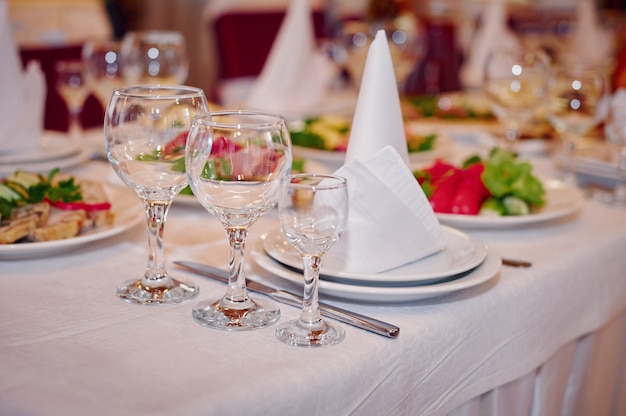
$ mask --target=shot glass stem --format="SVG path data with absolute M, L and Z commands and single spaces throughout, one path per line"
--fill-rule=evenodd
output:
M 308 325 L 313 325 L 317 323 L 321 324 L 322 320 L 321 314 L 319 310 L 318 297 L 318 287 L 319 273 L 321 262 L 321 257 L 317 255 L 303 255 L 304 283 L 303 304 L 303 308 L 299 319 Z

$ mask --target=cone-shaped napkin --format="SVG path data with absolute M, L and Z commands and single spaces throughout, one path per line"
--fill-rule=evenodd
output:
M 0 155 L 5 155 L 37 149 L 43 128 L 43 115 L 46 89 L 45 78 L 38 64 L 32 63 L 24 72 L 11 31 L 6 0 L 0 0 L 0 121 Z
M 347 177 L 350 206 L 346 231 L 331 251 L 342 258 L 344 270 L 359 273 L 378 273 L 416 261 L 442 250 L 444 246 L 442 230 L 424 193 L 408 166 L 408 153 L 397 86 L 386 36 L 384 31 L 379 31 L 369 49 L 358 98 L 344 165 L 335 174 Z
M 313 22 L 309 0 L 292 0 L 261 73 L 255 82 L 246 101 L 246 105 L 251 108 L 280 113 L 295 114 L 313 109 L 324 97 L 335 73 L 332 63 L 320 52 L 316 49 Z

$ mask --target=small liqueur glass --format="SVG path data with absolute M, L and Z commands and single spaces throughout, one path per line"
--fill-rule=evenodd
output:
M 294 174 L 285 178 L 281 186 L 279 204 L 279 216 L 283 232 L 289 241 L 302 256 L 304 273 L 304 291 L 302 311 L 298 319 L 282 323 L 276 330 L 276 338 L 289 345 L 310 347 L 337 344 L 345 338 L 345 330 L 324 320 L 321 315 L 318 302 L 318 281 L 323 256 L 341 236 L 346 225 L 348 212 L 348 201 L 347 180 L 343 177 L 328 175 Z

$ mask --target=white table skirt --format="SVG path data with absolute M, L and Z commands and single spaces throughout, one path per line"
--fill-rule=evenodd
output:
M 171 273 L 197 282 L 202 287 L 198 300 L 177 306 L 145 307 L 124 303 L 115 297 L 115 287 L 122 281 L 142 274 L 147 258 L 146 228 L 143 224 L 119 236 L 93 243 L 53 257 L 0 262 L 0 414 L 38 415 L 97 414 L 136 415 L 201 415 L 336 414 L 395 415 L 578 415 L 625 415 L 624 359 L 626 324 L 626 212 L 589 199 L 578 216 L 544 224 L 514 229 L 470 232 L 504 255 L 533 261 L 531 269 L 503 268 L 497 277 L 484 285 L 440 298 L 399 305 L 371 305 L 341 302 L 341 306 L 397 324 L 402 329 L 399 339 L 390 340 L 346 325 L 346 341 L 326 349 L 301 349 L 283 345 L 274 338 L 274 326 L 251 332 L 224 332 L 204 328 L 191 319 L 191 307 L 199 300 L 223 294 L 224 286 L 175 268 L 170 262 L 187 259 L 224 267 L 227 263 L 226 235 L 217 221 L 199 206 L 173 205 L 165 232 L 167 260 Z M 73 169 L 74 173 L 103 179 L 112 175 L 109 165 L 98 161 Z M 252 229 L 248 247 L 252 247 L 259 235 L 277 225 L 274 211 L 263 218 Z M 250 277 L 275 281 L 247 257 Z M 281 321 L 297 317 L 298 309 L 281 305 Z M 545 173 L 554 173 L 550 160 L 537 159 L 537 167 Z

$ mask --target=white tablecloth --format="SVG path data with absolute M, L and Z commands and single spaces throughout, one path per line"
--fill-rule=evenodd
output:
M 506 230 L 471 232 L 505 256 L 531 260 L 534 266 L 527 269 L 503 268 L 497 277 L 486 284 L 445 297 L 401 305 L 369 305 L 344 302 L 339 305 L 396 324 L 402 329 L 398 339 L 387 339 L 346 325 L 345 342 L 330 348 L 304 349 L 285 346 L 274 338 L 274 326 L 251 332 L 223 332 L 202 327 L 191 319 L 191 307 L 200 299 L 223 294 L 225 286 L 177 269 L 171 261 L 189 259 L 224 267 L 227 263 L 226 235 L 215 219 L 198 205 L 174 203 L 165 232 L 166 252 L 170 273 L 196 281 L 202 289 L 198 300 L 174 306 L 140 306 L 124 303 L 115 296 L 116 285 L 143 272 L 147 255 L 147 232 L 143 223 L 121 235 L 51 257 L 0 262 L 0 414 L 23 415 L 111 414 L 122 415 L 267 415 L 271 414 L 460 415 L 540 415 L 569 414 L 626 415 L 626 361 L 626 211 L 588 199 L 579 215 L 545 224 Z M 95 161 L 72 170 L 76 174 L 100 178 L 111 178 L 110 166 Z M 261 233 L 276 226 L 276 214 L 272 211 L 252 228 L 248 248 L 252 248 Z M 534 159 L 540 173 L 555 175 L 552 161 L 546 157 Z M 271 279 L 247 257 L 251 277 Z M 281 305 L 282 320 L 296 318 L 298 309 Z

